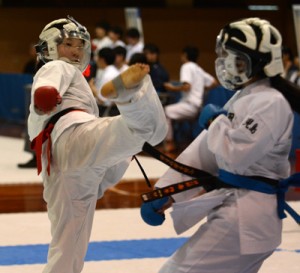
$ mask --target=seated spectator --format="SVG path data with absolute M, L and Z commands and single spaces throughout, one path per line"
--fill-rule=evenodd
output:
M 87 81 L 88 82 L 96 77 L 97 69 L 97 64 L 94 57 L 93 51 L 92 50 L 91 55 L 90 61 L 87 67 L 83 73 L 83 75 Z
M 124 41 L 122 40 L 123 34 L 123 29 L 119 26 L 112 26 L 108 32 L 108 35 L 112 42 L 111 47 L 114 48 L 118 46 L 126 47 L 126 45 Z
M 100 91 L 103 85 L 117 76 L 119 72 L 114 65 L 115 57 L 114 50 L 108 47 L 106 47 L 99 50 L 98 54 L 97 63 L 98 69 L 102 70 L 101 71 L 101 77 L 96 79 L 95 81 L 90 81 L 89 83 L 98 104 L 100 116 L 116 115 L 120 112 L 112 113 L 113 110 L 118 109 L 111 101 L 106 99 L 102 96 L 101 97 Z
M 25 139 L 24 147 L 24 151 L 30 153 L 31 155 L 31 159 L 24 163 L 19 163 L 18 166 L 20 168 L 36 168 L 37 164 L 36 157 L 34 151 L 30 148 L 31 143 L 29 139 L 28 131 L 27 126 L 27 122 L 25 122 L 25 128 L 24 141 Z M 29 51 L 28 60 L 25 64 L 23 68 L 23 73 L 26 74 L 32 75 L 32 77 L 33 77 L 37 70 L 37 58 L 36 54 L 35 45 L 33 42 L 29 47 Z M 26 120 L 27 120 L 29 113 L 29 106 L 31 102 L 31 85 L 29 85 L 25 87 L 25 106 L 26 114 L 25 112 Z
M 131 57 L 128 64 L 129 66 L 137 63 L 142 63 L 147 64 L 147 60 L 145 54 L 141 52 L 137 53 L 134 53 Z
M 176 85 L 169 83 L 164 84 L 166 90 L 174 92 L 181 92 L 182 96 L 179 102 L 165 106 L 165 111 L 169 128 L 169 130 L 165 140 L 165 148 L 166 152 L 170 152 L 176 149 L 176 146 L 174 142 L 174 135 L 172 122 L 179 120 L 187 120 L 197 118 L 201 110 L 205 89 L 211 89 L 217 86 L 218 84 L 215 78 L 202 69 L 197 63 L 199 52 L 198 47 L 187 46 L 182 50 L 181 59 L 182 64 L 180 70 L 180 82 Z
M 149 73 L 152 80 L 154 86 L 157 92 L 166 92 L 166 90 L 164 86 L 164 83 L 169 82 L 170 78 L 169 79 L 169 74 L 167 71 L 160 62 L 159 57 L 159 53 L 160 55 L 159 49 L 157 45 L 150 43 L 146 43 L 143 50 L 147 60 L 147 62 L 150 66 L 150 73 Z
M 111 46 L 113 42 L 112 41 L 108 36 L 108 32 L 110 28 L 110 24 L 108 22 L 104 21 L 101 21 L 97 23 L 95 27 L 95 37 L 96 38 L 92 39 L 92 45 L 94 57 L 96 58 L 99 50 L 105 47 L 109 47 Z
M 295 64 L 295 60 L 294 55 L 292 51 L 289 47 L 283 46 L 282 49 L 282 58 L 284 69 L 284 73 L 283 71 L 282 77 L 294 83 L 298 84 L 299 80 L 299 69 L 297 65 Z
M 141 53 L 143 52 L 144 44 L 141 38 L 141 35 L 138 29 L 133 27 L 126 30 L 126 48 L 127 50 L 126 61 L 128 64 L 131 58 L 134 53 Z
M 115 56 L 115 60 L 114 64 L 118 71 L 121 73 L 127 69 L 128 67 L 128 65 L 126 63 L 126 48 L 121 46 L 117 46 L 112 50 L 114 50 Z

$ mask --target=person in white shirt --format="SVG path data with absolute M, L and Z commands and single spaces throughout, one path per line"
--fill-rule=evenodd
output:
M 114 50 L 108 47 L 106 47 L 99 50 L 97 58 L 97 66 L 99 71 L 100 69 L 101 73 L 101 77 L 96 77 L 95 81 L 95 85 L 99 94 L 102 87 L 105 83 L 113 78 L 119 74 L 119 73 L 115 66 L 114 67 L 115 58 L 115 54 Z
M 165 111 L 169 128 L 169 130 L 166 139 L 165 148 L 167 152 L 169 152 L 175 149 L 174 136 L 172 121 L 181 120 L 186 120 L 194 118 L 200 113 L 203 101 L 204 92 L 217 86 L 217 82 L 213 76 L 208 73 L 197 64 L 199 53 L 198 48 L 193 46 L 187 46 L 182 49 L 181 60 L 182 64 L 180 70 L 180 76 L 179 83 L 175 85 L 169 82 L 164 83 L 164 86 L 167 91 L 180 92 L 181 96 L 179 102 L 165 106 Z
M 150 68 L 146 65 L 138 64 L 129 68 L 117 77 L 105 84 L 101 89 L 102 96 L 115 102 L 119 109 L 120 115 L 116 117 L 100 117 L 96 101 L 90 88 L 82 73 L 90 61 L 91 50 L 90 37 L 87 29 L 70 16 L 53 21 L 46 25 L 39 36 L 39 42 L 37 46 L 38 58 L 46 62 L 35 74 L 32 86 L 30 110 L 28 121 L 28 129 L 32 147 L 36 151 L 38 171 L 42 176 L 44 189 L 43 196 L 47 204 L 48 215 L 51 225 L 51 233 L 52 239 L 49 247 L 47 264 L 42 273 L 80 273 L 82 270 L 92 228 L 93 218 L 97 200 L 102 197 L 107 188 L 111 187 L 120 181 L 130 163 L 132 156 L 140 152 L 146 141 L 156 145 L 164 138 L 167 130 L 165 120 L 164 112 L 150 78 L 148 74 Z
M 89 84 L 92 90 L 97 102 L 99 109 L 99 116 L 114 116 L 119 114 L 118 108 L 112 101 L 105 98 L 101 95 L 100 91 L 104 84 L 111 80 L 120 74 L 121 72 L 115 65 L 116 55 L 115 50 L 109 47 L 106 47 L 99 50 L 97 58 L 97 71 L 95 79 L 90 81 Z
M 136 53 L 143 53 L 144 44 L 139 31 L 137 28 L 132 27 L 132 28 L 127 29 L 125 37 L 126 39 L 126 47 L 127 53 L 126 57 L 126 61 L 128 64 L 130 60 L 133 54 L 134 55 Z
M 108 33 L 108 37 L 111 39 L 112 43 L 110 47 L 113 48 L 117 47 L 118 46 L 126 47 L 126 45 L 124 41 L 122 40 L 123 34 L 123 29 L 119 26 L 113 26 L 109 29 Z
M 93 54 L 95 58 L 95 62 L 96 61 L 96 57 L 100 49 L 104 48 L 105 47 L 111 47 L 113 43 L 113 42 L 108 35 L 108 33 L 110 28 L 110 24 L 108 22 L 104 21 L 101 21 L 97 23 L 95 27 L 95 38 L 92 39 L 92 44 L 94 49 Z
M 116 46 L 113 50 L 114 50 L 115 56 L 115 60 L 114 64 L 116 68 L 117 68 L 120 73 L 124 72 L 128 67 L 127 63 L 126 62 L 126 52 L 127 52 L 125 47 L 120 46 Z
M 171 206 L 173 207 L 172 216 L 175 229 L 179 234 L 207 217 L 195 232 L 167 261 L 158 272 L 163 273 L 197 273 L 201 272 L 228 273 L 257 273 L 263 263 L 275 250 L 281 242 L 283 212 L 281 187 L 285 184 L 290 174 L 289 154 L 291 147 L 294 111 L 300 112 L 300 89 L 281 77 L 283 70 L 281 51 L 282 38 L 278 30 L 267 21 L 259 18 L 248 18 L 230 23 L 223 28 L 217 38 L 216 74 L 220 82 L 225 88 L 237 91 L 231 100 L 221 109 L 211 105 L 204 107 L 200 117 L 200 123 L 206 128 L 177 159 L 177 161 L 206 172 L 207 186 L 198 187 L 143 204 L 141 214 L 145 222 L 151 225 L 161 225 L 164 221 L 164 210 Z M 155 189 L 193 178 L 170 169 L 155 183 Z

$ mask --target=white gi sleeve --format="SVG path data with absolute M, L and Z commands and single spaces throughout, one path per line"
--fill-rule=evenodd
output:
M 42 67 L 41 67 L 37 73 L 34 78 L 35 79 L 33 87 L 33 91 L 42 86 L 51 86 L 56 88 L 62 97 L 65 92 L 66 92 L 70 85 L 72 81 L 74 76 L 76 75 L 75 70 L 78 69 L 71 65 L 63 61 L 57 60 L 56 61 L 52 61 L 46 64 Z
M 238 107 L 234 107 L 235 115 L 239 115 L 239 111 L 247 111 L 246 115 L 239 123 L 234 125 L 226 116 L 220 115 L 210 126 L 208 130 L 208 147 L 211 152 L 215 154 L 218 162 L 226 162 L 223 165 L 227 166 L 229 171 L 241 174 L 254 163 L 256 162 L 273 149 L 275 145 L 279 143 L 280 139 L 288 128 L 292 119 L 292 113 L 288 104 L 281 94 L 276 94 L 268 92 L 266 96 L 256 95 L 255 103 L 252 102 L 250 106 L 246 106 L 242 109 L 242 103 Z

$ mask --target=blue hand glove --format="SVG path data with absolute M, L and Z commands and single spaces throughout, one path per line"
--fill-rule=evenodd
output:
M 216 105 L 212 104 L 207 104 L 202 110 L 198 121 L 201 128 L 202 128 L 208 129 L 209 126 L 214 119 L 221 114 L 227 115 L 227 111 L 226 111 L 222 108 Z
M 145 203 L 142 204 L 140 214 L 141 212 L 141 216 L 145 223 L 146 223 L 152 226 L 156 226 L 160 225 L 164 222 L 165 218 L 165 216 L 166 215 L 157 213 L 158 210 L 162 208 L 165 203 L 169 200 L 169 197 L 166 197 L 159 199 Z

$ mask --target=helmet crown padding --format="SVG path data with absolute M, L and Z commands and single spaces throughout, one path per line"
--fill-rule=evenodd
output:
M 69 62 L 76 66 L 82 71 L 84 71 L 90 60 L 91 50 L 90 35 L 84 26 L 79 23 L 72 17 L 69 16 L 66 18 L 55 20 L 46 25 L 39 36 L 39 42 L 36 47 L 37 53 L 39 57 L 43 62 L 47 62 L 59 59 L 57 48 L 58 45 L 62 43 L 64 38 L 73 38 L 80 39 L 84 41 L 84 52 L 82 60 L 80 60 L 80 63 L 75 63 Z
M 268 21 L 257 18 L 250 18 L 238 21 L 229 24 L 222 29 L 218 37 L 217 46 L 221 46 L 223 50 L 237 54 L 246 56 L 250 61 L 247 74 L 241 82 L 231 82 L 234 87 L 245 83 L 251 79 L 254 75 L 264 75 L 268 77 L 272 77 L 282 73 L 283 71 L 283 67 L 281 55 L 281 47 L 282 39 L 279 31 L 268 22 Z M 231 75 L 230 81 L 235 78 L 241 78 L 240 75 Z M 226 75 L 225 71 L 222 75 Z

